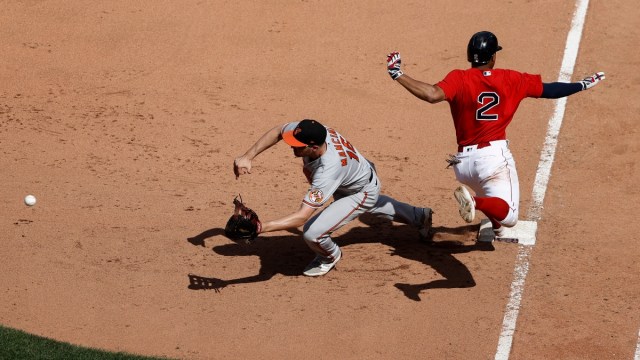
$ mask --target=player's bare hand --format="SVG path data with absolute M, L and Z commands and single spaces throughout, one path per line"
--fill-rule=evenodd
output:
M 395 51 L 387 55 L 387 65 L 388 73 L 394 81 L 404 74 L 401 70 L 401 57 L 399 52 Z
M 237 158 L 234 160 L 234 173 L 236 177 L 236 179 L 238 179 L 240 175 L 249 174 L 251 173 L 251 168 L 252 164 L 251 160 L 245 157 L 246 156 L 242 156 Z
M 594 74 L 583 79 L 583 80 L 579 81 L 582 85 L 582 90 L 585 90 L 589 89 L 594 86 L 599 82 L 605 79 L 605 73 L 603 72 L 598 72 Z

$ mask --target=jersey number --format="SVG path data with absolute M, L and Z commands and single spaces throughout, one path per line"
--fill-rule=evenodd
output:
M 328 129 L 328 132 L 331 138 L 333 145 L 341 158 L 341 166 L 347 166 L 348 158 L 354 159 L 359 162 L 359 158 L 354 147 L 345 139 L 332 129 Z
M 498 115 L 488 113 L 491 109 L 499 104 L 499 96 L 494 92 L 482 92 L 478 97 L 478 103 L 482 106 L 476 110 L 476 120 L 481 121 L 494 121 L 498 120 Z
M 345 150 L 345 151 L 349 158 L 353 159 L 359 162 L 359 159 L 355 152 L 353 145 L 352 145 L 345 139 L 341 136 L 340 137 L 340 141 L 342 144 L 347 150 Z M 341 156 L 343 156 L 343 154 L 341 151 Z

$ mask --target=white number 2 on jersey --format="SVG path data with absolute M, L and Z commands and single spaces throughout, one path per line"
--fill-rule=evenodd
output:
M 481 121 L 494 121 L 498 120 L 498 114 L 489 114 L 490 110 L 499 104 L 499 97 L 497 93 L 493 92 L 483 92 L 479 94 L 477 101 L 481 105 L 476 111 L 476 120 Z

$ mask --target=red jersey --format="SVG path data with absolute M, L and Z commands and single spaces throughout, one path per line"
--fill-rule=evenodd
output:
M 475 68 L 464 70 L 453 70 L 441 81 L 437 85 L 445 92 L 445 99 L 449 102 L 455 128 L 458 145 L 464 146 L 497 140 L 506 140 L 506 128 L 511 121 L 521 101 L 528 97 L 540 97 L 543 90 L 541 76 L 502 69 L 489 69 L 483 70 Z

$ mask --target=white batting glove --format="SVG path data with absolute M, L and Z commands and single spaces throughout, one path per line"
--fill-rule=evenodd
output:
M 404 74 L 401 70 L 401 58 L 400 53 L 396 51 L 391 53 L 387 55 L 387 66 L 388 72 L 392 79 L 395 80 Z
M 578 82 L 582 84 L 582 90 L 586 90 L 589 89 L 594 86 L 600 81 L 605 79 L 605 73 L 603 72 L 598 72 Z

